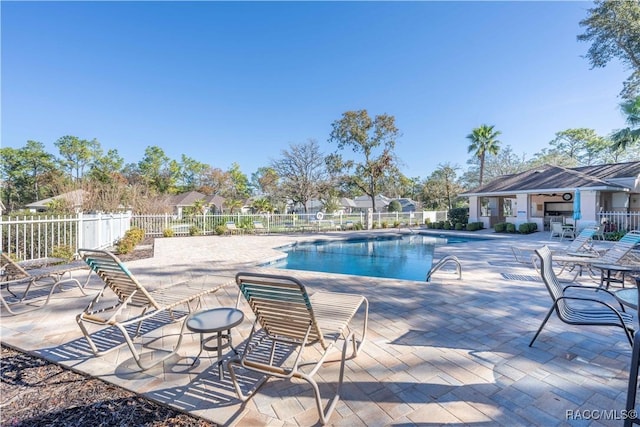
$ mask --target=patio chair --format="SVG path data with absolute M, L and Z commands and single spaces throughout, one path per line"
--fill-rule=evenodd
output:
M 243 402 L 252 397 L 263 384 L 271 377 L 290 379 L 294 377 L 306 381 L 312 386 L 321 423 L 326 424 L 340 398 L 340 389 L 343 381 L 345 360 L 356 357 L 366 337 L 368 317 L 368 301 L 364 296 L 352 294 L 318 292 L 309 297 L 305 287 L 300 281 L 292 277 L 266 274 L 237 273 L 236 282 L 240 289 L 237 303 L 244 295 L 256 317 L 246 346 L 240 356 L 233 359 L 227 365 L 238 396 Z M 329 401 L 324 411 L 319 388 L 313 377 L 325 362 L 329 353 L 335 349 L 339 350 L 338 341 L 343 338 L 341 361 L 336 393 Z M 239 367 L 265 375 L 249 394 L 243 394 L 235 371 Z M 297 349 L 288 363 L 278 363 L 275 359 L 276 345 L 284 345 Z M 359 345 L 355 331 L 351 330 L 350 324 L 357 312 L 364 309 L 363 328 L 359 335 Z M 303 353 L 306 347 L 315 346 L 319 351 L 309 350 L 316 356 L 313 361 L 303 361 Z M 266 341 L 270 343 L 270 354 L 264 355 L 257 354 L 261 343 Z M 350 342 L 352 346 L 351 356 L 347 357 Z M 258 334 L 258 327 L 262 332 Z M 258 341 L 260 335 L 264 336 Z
M 552 305 L 529 345 L 531 347 L 554 311 L 562 322 L 574 325 L 616 326 L 623 329 L 630 344 L 633 345 L 633 316 L 625 312 L 624 307 L 617 301 L 612 293 L 600 287 L 577 285 L 562 286 L 552 268 L 552 254 L 548 247 L 536 248 L 536 253 L 540 259 L 540 275 L 553 301 Z M 609 295 L 617 307 L 597 297 L 602 295 Z
M 136 349 L 132 338 L 139 337 L 143 322 L 168 311 L 173 321 L 181 320 L 173 313 L 177 307 L 184 306 L 189 313 L 201 306 L 203 297 L 218 290 L 222 286 L 208 287 L 202 284 L 198 285 L 189 281 L 149 291 L 143 287 L 122 262 L 110 252 L 102 250 L 79 249 L 79 253 L 84 260 L 105 284 L 103 288 L 83 311 L 75 318 L 94 355 L 101 356 L 120 346 L 103 351 L 99 350 L 85 324 L 90 324 L 102 327 L 114 327 L 121 333 L 137 364 L 143 371 L 175 355 L 181 345 L 184 329 L 184 316 L 177 344 L 163 357 L 153 359 L 150 364 L 142 361 L 142 353 Z M 131 331 L 131 325 L 136 325 L 134 334 Z M 140 310 L 130 310 L 130 306 Z
M 2 275 L 0 275 L 0 301 L 5 310 L 12 315 L 16 315 L 36 310 L 42 308 L 48 304 L 52 296 L 56 290 L 66 283 L 73 283 L 78 287 L 83 295 L 87 295 L 84 290 L 84 286 L 75 278 L 71 277 L 72 272 L 82 269 L 86 269 L 86 265 L 81 261 L 33 269 L 28 270 L 13 260 L 3 252 L 0 252 L 0 267 L 2 271 Z M 41 288 L 48 285 L 50 288 L 45 301 L 41 304 L 33 304 L 31 300 L 27 300 L 28 295 L 32 288 Z M 26 285 L 25 289 L 19 297 L 11 288 L 13 286 L 21 286 Z M 19 303 L 29 307 L 16 311 L 12 307 Z M 9 301 L 2 295 L 2 290 L 11 295 L 7 297 L 15 301 Z
M 554 255 L 553 260 L 561 265 L 562 269 L 560 273 L 567 268 L 574 268 L 579 267 L 576 277 L 580 272 L 580 269 L 586 268 L 593 277 L 590 266 L 594 264 L 620 264 L 626 258 L 636 245 L 640 244 L 640 231 L 634 230 L 627 233 L 609 249 L 600 256 L 596 257 L 590 257 L 567 255 Z
M 229 235 L 233 235 L 234 234 L 238 235 L 243 233 L 243 230 L 237 227 L 234 221 L 229 221 L 225 223 L 226 231 L 225 229 L 225 234 Z
M 640 424 L 640 419 L 637 412 L 635 410 L 638 381 L 638 377 L 640 364 L 640 330 L 635 333 L 630 367 L 627 394 L 625 409 L 627 416 L 624 421 L 624 426 L 628 427 L 634 424 Z M 635 278 L 638 291 L 638 306 L 640 309 L 640 277 Z M 640 323 L 640 314 L 638 317 Z
M 592 240 L 599 229 L 596 227 L 585 227 L 563 251 L 553 251 L 554 255 L 562 253 L 567 255 L 588 256 L 597 257 L 601 254 L 592 247 Z
M 256 234 L 268 234 L 269 232 L 269 230 L 265 227 L 261 221 L 254 221 L 253 224 L 253 232 Z
M 562 225 L 564 225 L 560 222 L 551 221 L 553 222 L 550 222 L 550 238 L 557 237 L 562 237 L 563 232 Z

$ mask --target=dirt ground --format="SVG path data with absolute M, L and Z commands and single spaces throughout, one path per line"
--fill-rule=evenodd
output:
M 0 354 L 0 426 L 189 426 L 208 427 L 214 424 L 171 409 L 146 399 L 126 390 L 98 379 L 85 376 L 39 358 L 14 350 L 3 345 Z M 125 262 L 153 256 L 153 238 L 145 238 L 138 249 L 127 255 L 119 255 L 120 259 Z

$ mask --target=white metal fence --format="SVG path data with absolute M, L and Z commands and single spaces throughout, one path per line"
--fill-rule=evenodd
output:
M 602 212 L 598 213 L 598 220 L 599 224 L 603 224 L 603 231 L 606 232 L 615 232 L 613 231 L 625 232 L 633 230 L 640 230 L 640 212 L 621 212 Z
M 146 235 L 156 237 L 168 235 L 178 236 L 218 234 L 222 231 L 225 223 L 231 221 L 238 227 L 250 231 L 254 226 L 254 221 L 260 221 L 269 232 L 278 233 L 331 231 L 372 228 L 390 228 L 400 226 L 414 226 L 423 224 L 428 220 L 433 222 L 447 219 L 447 211 L 426 211 L 428 212 L 366 213 L 342 214 L 338 215 L 317 213 L 311 214 L 215 214 L 195 215 L 179 217 L 174 215 L 133 215 L 129 213 L 117 214 L 82 214 L 67 216 L 9 217 L 5 216 L 0 219 L 0 250 L 18 260 L 27 260 L 50 257 L 59 247 L 66 252 L 76 252 L 80 248 L 105 248 L 113 245 L 132 227 L 138 227 L 144 230 Z
M 254 228 L 253 223 L 259 221 L 270 232 L 326 231 L 356 228 L 368 228 L 368 214 L 364 213 L 344 214 L 325 214 L 321 213 L 307 214 L 249 214 L 237 213 L 235 214 L 203 214 L 179 216 L 166 214 L 162 215 L 134 215 L 131 219 L 131 225 L 143 229 L 146 235 L 155 236 L 165 236 L 169 235 L 178 236 L 219 234 L 224 228 L 224 224 L 228 222 L 234 222 L 238 228 L 249 230 Z M 423 224 L 428 217 L 431 221 L 446 219 L 446 212 L 436 214 L 428 212 L 397 212 L 393 213 L 372 213 L 371 218 L 372 228 L 389 228 L 401 225 L 412 225 Z
M 66 216 L 27 216 L 17 217 L 3 216 L 0 220 L 0 250 L 17 260 L 27 260 L 50 257 L 58 250 L 75 253 L 79 247 L 94 248 L 103 248 L 112 245 L 130 228 L 131 213 L 113 214 L 81 214 Z

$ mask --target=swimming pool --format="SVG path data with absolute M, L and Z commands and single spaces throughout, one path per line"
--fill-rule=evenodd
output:
M 432 265 L 435 246 L 467 242 L 481 239 L 454 237 L 439 237 L 423 235 L 411 235 L 402 237 L 392 236 L 369 239 L 307 243 L 298 244 L 284 249 L 288 257 L 270 266 L 275 268 L 314 271 L 354 275 L 424 281 Z

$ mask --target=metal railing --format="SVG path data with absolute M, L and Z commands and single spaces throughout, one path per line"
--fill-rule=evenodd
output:
M 610 212 L 599 212 L 597 215 L 598 223 L 602 225 L 602 230 L 604 233 L 617 231 L 622 232 L 626 232 L 634 230 L 640 230 L 640 212 L 612 211 Z
M 143 229 L 148 236 L 176 236 L 221 234 L 224 230 L 224 224 L 231 221 L 235 223 L 236 227 L 250 231 L 254 228 L 253 223 L 259 221 L 270 233 L 287 232 L 326 231 L 352 229 L 368 229 L 367 219 L 369 215 L 360 212 L 351 214 L 328 214 L 322 213 L 294 214 L 247 214 L 243 213 L 227 214 L 199 214 L 178 216 L 169 214 L 151 215 L 134 215 L 131 219 L 131 225 Z M 393 213 L 375 213 L 371 214 L 372 228 L 388 228 L 423 224 L 430 212 L 395 212 Z
M 94 249 L 112 246 L 132 227 L 138 227 L 144 230 L 145 234 L 153 237 L 221 234 L 224 230 L 224 223 L 231 221 L 239 228 L 250 231 L 254 228 L 254 222 L 259 221 L 269 233 L 313 232 L 378 228 L 409 227 L 424 224 L 426 219 L 442 217 L 442 212 L 423 212 L 365 213 L 359 212 L 351 214 L 330 214 L 320 213 L 298 214 L 246 214 L 242 213 L 226 214 L 185 215 L 181 217 L 174 215 L 133 215 L 129 213 L 115 214 L 81 214 L 66 216 L 27 216 L 15 217 L 3 216 L 0 220 L 0 250 L 19 261 L 51 257 L 58 248 L 75 254 L 80 247 Z
M 79 247 L 95 248 L 103 248 L 113 245 L 130 227 L 131 213 L 113 214 L 80 214 L 65 216 L 22 216 L 18 217 L 4 216 L 0 219 L 0 250 L 15 259 L 20 261 L 51 257 L 58 250 L 65 253 L 76 253 Z

